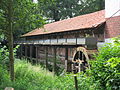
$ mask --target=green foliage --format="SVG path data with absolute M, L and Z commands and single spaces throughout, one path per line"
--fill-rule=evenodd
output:
M 41 12 L 39 8 L 38 9 L 38 4 L 32 2 L 32 0 L 15 0 L 14 3 L 15 1 L 14 6 L 14 25 L 15 35 L 16 37 L 16 33 L 21 34 L 28 32 L 32 30 L 40 27 L 44 24 L 44 20 L 41 14 Z
M 4 88 L 11 85 L 11 83 L 9 75 L 6 69 L 4 68 L 2 68 L 4 67 L 0 65 L 0 90 L 4 90 Z
M 39 6 L 41 9 L 42 11 L 43 9 L 43 14 L 44 16 L 52 21 L 58 21 L 63 19 L 70 18 L 80 15 L 89 13 L 104 9 L 104 1 L 106 0 L 45 0 L 42 2 L 41 0 L 37 0 L 39 1 Z
M 103 10 L 105 7 L 105 0 L 79 0 L 83 3 L 81 3 L 82 5 L 82 9 L 80 9 L 80 13 L 83 14 L 91 13 L 99 10 Z
M 1 66 L 0 69 L 1 70 L 0 73 L 1 76 L 0 81 L 0 89 L 2 89 L 2 90 L 6 87 L 9 86 L 7 87 L 12 87 L 16 90 L 59 90 L 57 89 L 61 90 L 65 90 L 69 89 L 70 90 L 74 90 L 74 85 L 73 78 L 68 76 L 56 76 L 51 72 L 47 71 L 43 69 L 39 66 L 34 66 L 29 63 L 28 63 L 24 60 L 25 61 L 16 60 L 15 63 L 15 81 L 13 82 L 8 81 L 10 80 L 10 79 L 8 75 L 9 75 L 7 71 L 5 70 L 7 69 L 1 69 Z
M 120 36 L 113 38 L 114 42 L 115 45 L 118 46 L 120 45 Z
M 38 4 L 32 2 L 32 0 L 13 0 L 13 5 L 12 5 L 13 7 L 11 12 L 13 13 L 12 18 L 13 29 L 12 27 L 14 34 L 14 39 L 18 38 L 19 37 L 23 34 L 32 30 L 36 28 L 39 28 L 40 27 L 45 23 L 43 18 L 41 14 L 41 10 L 39 9 Z M 6 34 L 10 34 L 7 32 L 9 31 L 8 26 L 8 6 L 9 4 L 7 0 L 3 0 L 1 1 L 0 2 L 0 22 L 1 20 L 0 25 L 0 32 L 4 33 L 6 37 Z
M 100 86 L 100 83 L 98 82 L 94 82 L 94 77 L 85 75 L 86 74 L 82 74 L 81 76 L 81 73 L 78 77 L 78 86 L 80 90 L 102 90 Z
M 0 31 L 0 42 L 4 40 L 4 33 L 3 35 Z
M 5 87 L 10 85 L 11 81 L 10 83 L 10 78 L 8 73 L 6 65 L 8 64 L 8 54 L 9 54 L 7 49 L 5 48 L 7 47 L 2 47 L 4 48 L 0 48 L 0 90 L 4 90 Z
M 8 64 L 9 57 L 8 59 L 9 55 L 9 53 L 7 48 L 5 46 L 2 48 L 0 48 L 0 65 L 4 67 L 6 67 L 6 64 Z
M 4 48 L 0 48 L 0 65 L 3 65 L 1 66 L 6 67 L 6 64 L 8 67 L 9 61 L 9 52 L 6 46 L 2 47 Z M 19 47 L 19 45 L 17 45 L 14 49 L 14 55 L 16 55 L 16 52 Z
M 91 64 L 92 66 L 90 71 L 89 71 L 92 77 L 93 76 L 95 81 L 96 83 L 96 81 L 100 83 L 101 87 L 105 90 L 114 90 L 112 89 L 116 90 L 120 89 L 120 44 L 118 42 L 120 41 L 116 41 L 112 44 L 108 44 L 101 48 L 99 51 L 98 55 L 96 55 L 96 60 L 91 62 Z

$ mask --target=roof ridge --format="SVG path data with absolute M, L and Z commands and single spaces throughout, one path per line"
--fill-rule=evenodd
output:
M 56 23 L 64 21 L 69 20 L 80 17 L 86 16 L 92 14 L 98 13 L 102 11 L 106 11 L 104 10 L 100 10 L 98 11 L 86 14 L 81 15 L 74 17 L 66 19 L 60 20 L 61 21 L 52 22 L 44 25 L 46 25 Z

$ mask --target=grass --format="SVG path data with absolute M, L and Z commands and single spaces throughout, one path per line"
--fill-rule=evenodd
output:
M 16 90 L 75 90 L 74 82 L 74 78 L 72 74 L 66 74 L 61 76 L 57 76 L 53 74 L 55 73 L 50 72 L 45 69 L 44 69 L 39 65 L 33 65 L 29 63 L 24 60 L 17 60 L 19 59 L 15 60 L 15 81 L 13 82 L 14 83 L 10 82 L 8 74 L 5 70 L 1 71 L 3 72 L 5 71 L 4 75 L 3 76 L 4 80 L 3 80 L 1 85 L 0 83 L 0 90 L 2 90 L 6 87 L 12 87 Z M 79 90 L 101 90 L 99 89 L 95 89 L 98 88 L 97 84 L 95 85 L 92 80 L 91 77 L 83 76 L 82 77 L 83 73 L 82 75 L 78 75 L 78 86 Z
M 16 60 L 15 63 L 15 71 L 16 79 L 13 85 L 13 86 L 15 89 L 16 90 L 69 90 L 67 89 L 72 90 L 74 90 L 74 84 L 73 79 L 72 77 L 64 76 L 55 76 L 54 73 L 50 72 L 45 70 L 39 66 L 34 66 L 29 63 L 28 63 L 25 61 Z

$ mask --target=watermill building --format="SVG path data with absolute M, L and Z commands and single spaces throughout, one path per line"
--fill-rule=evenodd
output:
M 56 67 L 62 67 L 66 68 L 67 72 L 71 70 L 71 62 L 74 61 L 81 63 L 83 63 L 78 67 L 79 69 L 77 70 L 83 70 L 87 67 L 89 67 L 89 58 L 91 58 L 92 53 L 96 52 L 99 46 L 103 45 L 103 43 L 110 42 L 111 42 L 111 38 L 116 37 L 120 35 L 120 0 L 115 0 L 117 1 L 111 0 L 105 0 L 105 10 L 103 10 L 88 14 L 79 16 L 72 18 L 59 21 L 44 25 L 43 27 L 39 28 L 36 29 L 28 33 L 23 35 L 21 41 L 18 41 L 15 43 L 20 45 L 20 56 L 24 56 L 31 59 L 33 62 L 42 63 L 46 66 L 47 69 L 48 65 L 49 65 L 53 66 L 53 70 L 56 71 Z

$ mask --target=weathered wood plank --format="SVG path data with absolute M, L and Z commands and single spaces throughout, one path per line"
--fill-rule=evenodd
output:
M 25 46 L 25 57 L 27 57 L 27 52 L 28 54 L 27 50 L 27 46 Z
M 48 67 L 48 47 L 45 48 L 46 60 L 45 58 L 46 70 Z
M 36 58 L 36 64 L 38 64 L 39 63 L 38 58 L 38 46 L 35 46 L 35 50 Z
M 56 73 L 56 47 L 54 47 L 54 55 L 53 68 L 53 72 Z
M 32 62 L 32 54 L 33 50 L 32 52 L 32 46 L 30 46 L 30 59 Z
M 68 71 L 68 48 L 65 48 L 65 70 Z

